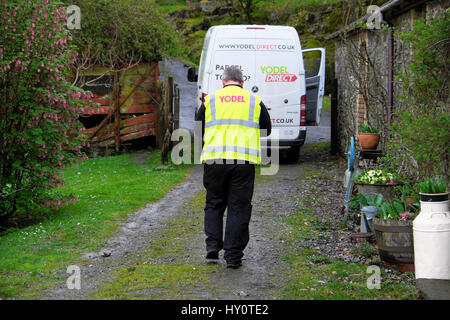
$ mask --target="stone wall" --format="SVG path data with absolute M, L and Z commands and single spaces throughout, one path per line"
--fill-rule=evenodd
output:
M 388 60 L 388 32 L 384 30 L 360 30 L 346 34 L 341 34 L 336 38 L 335 63 L 335 74 L 338 81 L 338 126 L 337 130 L 339 145 L 339 151 L 342 155 L 347 151 L 351 135 L 354 136 L 358 147 L 359 125 L 365 120 L 378 128 L 381 135 L 379 149 L 385 150 L 387 127 Z M 389 14 L 394 17 L 388 20 L 398 33 L 402 31 L 408 32 L 411 28 L 414 20 L 421 18 L 431 19 L 436 17 L 449 8 L 449 0 L 435 0 L 405 11 L 397 16 L 395 11 Z M 411 61 L 412 53 L 403 41 L 394 36 L 393 51 L 393 78 L 400 73 L 408 71 L 408 66 Z M 393 81 L 393 106 L 392 113 L 395 113 L 395 108 L 400 106 L 399 96 L 402 92 L 400 83 Z
M 383 32 L 366 30 L 358 33 L 354 33 L 336 42 L 336 56 L 335 73 L 338 80 L 338 131 L 339 149 L 341 153 L 347 151 L 350 138 L 352 135 L 358 144 L 359 126 L 365 121 L 378 128 L 379 132 L 384 133 L 387 116 L 386 112 L 387 86 L 387 34 Z M 383 149 L 385 144 L 384 135 L 382 134 L 379 148 Z

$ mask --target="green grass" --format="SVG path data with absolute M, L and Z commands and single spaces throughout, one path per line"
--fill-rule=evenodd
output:
M 166 5 L 158 7 L 158 9 L 160 12 L 168 14 L 180 9 L 186 8 L 186 5 L 180 4 L 175 4 L 171 5 Z
M 374 273 L 368 272 L 368 266 L 348 263 L 335 259 L 308 255 L 308 252 L 300 252 L 295 255 L 291 254 L 283 258 L 289 265 L 291 270 L 288 285 L 284 288 L 281 298 L 286 299 L 340 300 L 395 299 L 415 299 L 414 286 L 411 284 L 415 276 L 409 272 L 398 276 L 393 276 L 385 272 L 383 268 L 379 268 L 381 272 L 380 276 L 381 284 L 381 289 L 369 289 L 367 285 L 368 279 Z
M 331 143 L 329 141 L 325 141 L 323 142 L 319 142 L 315 143 L 307 144 L 302 147 L 302 153 L 319 152 L 329 152 L 331 147 Z
M 302 0 L 301 2 L 301 6 L 309 6 L 326 5 L 335 4 L 340 3 L 340 0 Z
M 296 0 L 270 0 L 266 1 L 254 1 L 260 6 L 269 6 L 280 7 L 290 5 L 288 6 L 296 8 L 301 7 L 310 6 L 327 5 L 340 3 L 340 0 L 300 0 L 302 1 Z
M 368 273 L 368 265 L 348 263 L 338 259 L 320 255 L 309 249 L 298 250 L 295 244 L 306 241 L 313 238 L 320 237 L 320 233 L 315 222 L 315 217 L 308 214 L 298 214 L 286 220 L 290 227 L 289 237 L 284 238 L 290 249 L 283 259 L 288 265 L 288 273 L 286 277 L 290 280 L 280 293 L 280 299 L 310 299 L 319 300 L 330 299 L 334 300 L 349 299 L 361 300 L 370 299 L 415 299 L 414 273 L 395 274 L 387 273 L 380 267 L 381 289 L 369 289 L 367 285 L 368 279 L 374 273 Z
M 328 95 L 323 97 L 322 110 L 321 108 L 322 112 L 331 112 L 331 97 Z
M 193 266 L 182 264 L 152 264 L 144 262 L 133 268 L 122 268 L 118 271 L 114 280 L 105 287 L 93 298 L 97 300 L 110 300 L 157 299 L 175 299 L 177 300 L 185 298 L 185 295 L 190 293 L 189 290 L 201 283 L 208 281 L 208 274 L 212 268 L 216 268 L 216 266 Z
M 176 184 L 184 179 L 188 171 L 188 166 L 175 166 L 165 170 L 155 171 L 156 167 L 160 166 L 160 152 L 153 152 L 150 159 L 146 162 L 147 166 L 131 161 L 133 154 L 91 159 L 83 162 L 77 167 L 64 170 L 66 186 L 61 189 L 61 193 L 78 195 L 80 201 L 61 208 L 39 223 L 19 230 L 12 230 L 0 238 L 0 298 L 30 298 L 35 296 L 42 290 L 48 288 L 63 278 L 67 278 L 64 268 L 79 261 L 81 254 L 100 249 L 109 237 L 113 236 L 117 229 L 117 222 L 125 220 L 129 214 L 143 207 L 148 203 L 160 199 Z

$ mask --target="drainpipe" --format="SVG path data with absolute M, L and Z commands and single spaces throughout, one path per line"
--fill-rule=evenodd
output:
M 388 66 L 387 97 L 386 113 L 387 115 L 386 140 L 384 141 L 387 142 L 390 140 L 390 136 L 391 120 L 392 115 L 393 93 L 393 35 L 392 26 L 387 22 L 383 20 L 382 23 L 388 25 L 389 28 L 388 33 L 388 60 L 387 62 Z

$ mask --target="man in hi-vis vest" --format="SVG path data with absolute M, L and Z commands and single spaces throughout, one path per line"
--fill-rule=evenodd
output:
M 261 164 L 260 132 L 268 136 L 271 132 L 271 120 L 266 108 L 259 97 L 243 89 L 243 76 L 241 70 L 233 65 L 225 70 L 222 77 L 223 88 L 214 93 L 207 95 L 204 102 L 196 113 L 196 121 L 202 121 L 204 143 L 201 158 L 204 168 L 203 184 L 207 191 L 204 222 L 204 226 L 206 237 L 206 259 L 218 259 L 219 250 L 224 249 L 224 258 L 229 268 L 239 268 L 242 264 L 243 251 L 249 240 L 249 224 L 252 207 L 251 202 L 254 188 L 255 164 Z M 227 219 L 223 238 L 223 215 L 227 208 Z

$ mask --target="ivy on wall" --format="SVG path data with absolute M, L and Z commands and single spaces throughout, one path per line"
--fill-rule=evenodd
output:
M 395 80 L 400 82 L 403 91 L 399 98 L 402 103 L 398 106 L 393 116 L 392 135 L 384 161 L 394 170 L 415 182 L 422 181 L 425 177 L 442 176 L 449 177 L 450 126 L 449 111 L 449 83 L 450 21 L 449 13 L 445 12 L 439 17 L 428 22 L 422 19 L 415 21 L 412 31 L 399 33 L 395 35 L 407 43 L 413 54 L 411 62 L 407 71 L 397 76 Z

